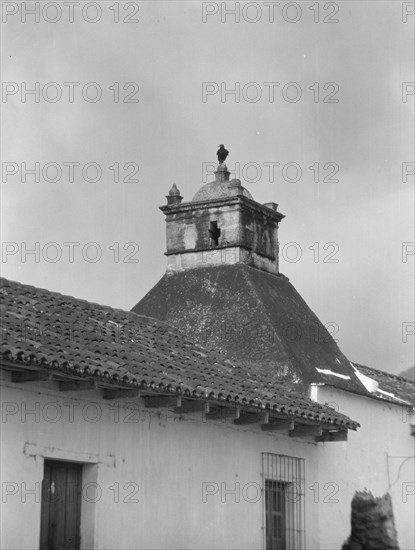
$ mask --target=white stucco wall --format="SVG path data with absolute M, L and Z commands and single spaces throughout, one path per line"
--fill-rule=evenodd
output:
M 129 408 L 128 401 L 111 402 L 102 400 L 97 392 L 59 392 L 55 382 L 12 384 L 8 373 L 3 373 L 1 434 L 2 444 L 2 548 L 21 550 L 38 548 L 40 531 L 41 489 L 44 458 L 85 462 L 83 484 L 87 490 L 83 496 L 81 528 L 82 548 L 94 549 L 260 549 L 264 548 L 263 517 L 263 499 L 255 499 L 255 484 L 261 487 L 261 452 L 269 452 L 305 458 L 307 485 L 313 485 L 318 479 L 316 470 L 317 458 L 323 454 L 311 440 L 295 440 L 285 435 L 261 432 L 258 427 L 233 426 L 231 422 L 203 422 L 200 414 L 182 419 L 164 410 L 161 414 Z M 307 549 L 322 548 L 318 536 L 325 536 L 323 527 L 318 529 L 318 503 L 313 503 L 313 492 L 308 490 L 306 494 L 306 529 Z M 202 487 L 206 481 L 217 485 L 219 493 L 202 498 Z M 241 496 L 236 503 L 235 495 L 222 493 L 221 489 L 239 490 Z M 102 495 L 94 502 L 95 486 L 87 483 L 97 483 Z M 244 487 L 251 483 L 246 499 Z
M 328 403 L 360 423 L 361 427 L 355 432 L 349 431 L 348 442 L 326 443 L 319 447 L 319 520 L 320 548 L 328 550 L 339 549 L 350 533 L 349 517 L 343 513 L 348 510 L 350 516 L 350 505 L 355 491 L 369 490 L 378 498 L 387 492 L 391 493 L 400 550 L 413 550 L 415 546 L 414 508 L 415 478 L 415 438 L 410 435 L 410 424 L 415 422 L 415 418 L 410 412 L 410 408 L 371 398 L 364 397 L 325 386 L 315 386 L 314 391 L 314 398 L 321 403 Z

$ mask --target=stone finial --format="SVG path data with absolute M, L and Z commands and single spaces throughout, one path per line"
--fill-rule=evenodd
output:
M 176 184 L 174 182 L 172 186 L 172 187 L 169 192 L 169 196 L 170 195 L 180 196 L 180 191 L 178 189 Z
M 229 183 L 228 187 L 231 195 L 243 195 L 243 187 L 240 180 L 238 179 L 232 179 Z
M 180 194 L 180 192 L 177 187 L 175 183 L 174 182 L 167 196 L 166 195 L 168 205 L 179 204 L 181 203 L 183 198 Z
M 226 164 L 223 163 L 218 165 L 217 170 L 214 172 L 215 176 L 216 182 L 222 183 L 229 180 L 230 173 L 227 168 Z
M 262 205 L 273 210 L 277 212 L 278 210 L 278 204 L 273 202 L 268 202 L 270 203 L 265 203 Z

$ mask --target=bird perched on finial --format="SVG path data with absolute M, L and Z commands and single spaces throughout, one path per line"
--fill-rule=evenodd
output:
M 220 144 L 217 153 L 219 164 L 223 164 L 225 161 L 229 153 L 229 151 L 225 149 L 224 145 L 222 144 Z

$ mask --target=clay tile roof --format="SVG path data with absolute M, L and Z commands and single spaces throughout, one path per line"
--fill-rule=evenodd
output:
M 77 375 L 128 387 L 138 387 L 156 392 L 172 392 L 195 398 L 209 398 L 213 400 L 222 400 L 293 417 L 355 430 L 360 424 L 330 408 L 312 401 L 308 398 L 262 376 L 251 374 L 219 353 L 207 350 L 189 340 L 185 334 L 161 321 L 134 313 L 108 307 L 0 278 L 0 302 L 2 342 L 1 353 L 3 364 L 17 364 L 36 365 L 60 374 Z

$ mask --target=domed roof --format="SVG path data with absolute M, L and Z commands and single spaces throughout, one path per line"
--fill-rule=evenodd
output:
M 192 200 L 192 202 L 206 201 L 219 198 L 235 196 L 235 192 L 233 192 L 230 186 L 235 180 L 222 182 L 214 181 L 208 183 L 204 185 L 197 191 Z M 254 199 L 248 190 L 241 186 L 239 186 L 240 194 L 252 200 Z

